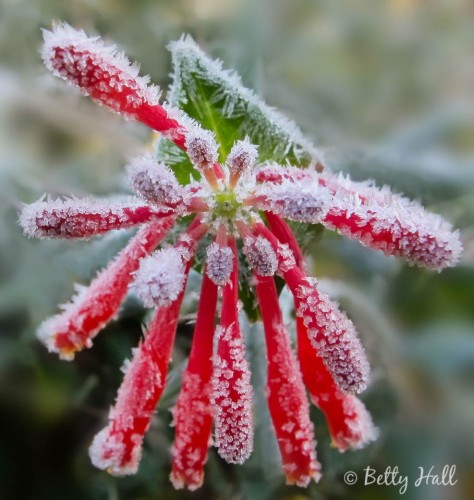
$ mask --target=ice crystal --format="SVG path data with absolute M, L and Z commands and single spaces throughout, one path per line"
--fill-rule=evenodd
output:
M 153 254 L 141 260 L 139 269 L 136 273 L 133 288 L 135 292 L 140 298 L 146 306 L 151 308 L 155 306 L 159 307 L 168 305 L 175 300 L 183 289 L 185 278 L 185 268 L 183 263 L 181 254 L 176 249 L 170 248 L 166 248 L 157 251 Z
M 175 207 L 183 202 L 184 190 L 179 184 L 171 169 L 159 162 L 153 159 L 151 155 L 144 156 L 135 158 L 127 167 L 127 172 L 130 185 L 135 192 L 149 202 L 153 204 Z
M 226 161 L 230 171 L 231 175 L 238 177 L 252 169 L 258 156 L 258 151 L 256 146 L 250 143 L 250 141 L 247 137 L 244 141 L 236 141 L 232 147 Z
M 262 276 L 270 276 L 274 275 L 278 265 L 277 257 L 270 243 L 264 237 L 260 236 L 255 237 L 251 236 L 247 236 L 244 241 L 243 251 L 250 267 L 258 274 Z
M 222 246 L 215 242 L 208 246 L 206 253 L 206 266 L 207 264 L 206 272 L 207 276 L 217 285 L 222 286 L 227 283 L 231 275 L 233 254 L 231 249 L 226 246 Z
M 187 149 L 187 153 L 191 161 L 196 168 L 201 171 L 205 170 L 211 166 L 217 161 L 218 153 L 217 151 L 218 147 L 215 138 L 215 136 L 211 131 L 203 129 L 199 127 L 193 127 L 187 132 L 185 145 Z

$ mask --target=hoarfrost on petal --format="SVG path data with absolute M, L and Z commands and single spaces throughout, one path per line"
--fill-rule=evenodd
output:
M 251 144 L 249 138 L 245 138 L 245 140 L 239 140 L 234 143 L 228 156 L 226 162 L 231 174 L 239 177 L 252 169 L 258 156 L 257 146 Z
M 188 156 L 195 167 L 201 171 L 205 170 L 212 166 L 218 159 L 218 147 L 216 142 L 215 135 L 212 131 L 204 129 L 199 126 L 196 126 L 189 129 L 186 134 L 185 144 Z
M 173 172 L 164 164 L 157 161 L 149 154 L 136 158 L 127 166 L 127 172 L 130 185 L 135 192 L 151 203 L 175 206 L 183 202 L 184 190 L 179 184 Z
M 271 244 L 267 239 L 260 235 L 256 237 L 252 236 L 247 236 L 244 241 L 243 251 L 250 267 L 258 274 L 262 276 L 272 276 L 276 272 L 278 265 L 278 260 Z
M 156 251 L 152 255 L 148 256 L 141 261 L 139 270 L 136 272 L 133 290 L 142 301 L 146 307 L 160 307 L 168 305 L 177 298 L 183 289 L 186 277 L 185 270 L 181 253 L 176 249 L 171 247 Z
M 46 67 L 55 75 L 80 88 L 82 92 L 90 96 L 101 104 L 104 104 L 114 110 L 129 116 L 134 116 L 138 108 L 143 105 L 157 105 L 161 93 L 157 87 L 149 85 L 149 76 L 139 77 L 139 65 L 130 63 L 126 56 L 117 50 L 115 46 L 107 46 L 97 37 L 88 37 L 83 30 L 76 30 L 65 23 L 54 24 L 52 31 L 43 30 L 44 43 L 41 54 Z
M 206 251 L 206 274 L 216 285 L 221 286 L 225 285 L 229 281 L 232 270 L 233 260 L 233 253 L 231 248 L 226 246 L 222 246 L 215 242 L 213 242 L 208 247 Z

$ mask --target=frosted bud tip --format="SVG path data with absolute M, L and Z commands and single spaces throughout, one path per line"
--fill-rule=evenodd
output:
M 250 267 L 258 274 L 262 276 L 272 276 L 276 272 L 278 265 L 278 260 L 270 242 L 265 238 L 261 236 L 254 237 L 252 236 L 247 236 L 244 240 L 243 251 Z
M 149 85 L 149 77 L 140 77 L 138 65 L 130 63 L 126 56 L 113 46 L 107 46 L 97 37 L 88 37 L 83 30 L 76 30 L 65 23 L 58 23 L 53 26 L 53 31 L 43 30 L 44 42 L 41 54 L 46 67 L 55 75 L 80 88 L 83 93 L 118 112 L 131 116 L 135 115 L 139 107 L 143 105 L 157 105 L 159 98 L 159 88 Z
M 248 138 L 242 141 L 239 140 L 235 142 L 227 158 L 227 164 L 232 175 L 239 177 L 253 167 L 258 156 L 257 146 L 251 144 Z
M 210 280 L 219 286 L 223 286 L 229 281 L 233 266 L 233 253 L 231 248 L 226 246 L 220 246 L 218 243 L 214 242 L 207 248 L 206 269 L 206 273 Z
M 178 182 L 172 171 L 165 165 L 154 160 L 150 154 L 133 159 L 127 167 L 128 180 L 131 187 L 136 193 L 144 198 L 148 202 L 160 205 L 162 204 L 175 206 L 183 201 L 183 195 L 184 191 Z
M 200 170 L 206 170 L 216 163 L 218 158 L 218 147 L 216 142 L 214 133 L 196 126 L 189 130 L 186 136 L 185 144 L 189 158 L 195 167 Z
M 142 300 L 145 306 L 150 308 L 155 306 L 160 307 L 167 306 L 176 299 L 183 289 L 185 282 L 185 269 L 180 252 L 173 248 L 166 248 L 155 252 L 141 261 L 140 267 L 136 274 L 135 280 L 133 288 L 138 297 Z

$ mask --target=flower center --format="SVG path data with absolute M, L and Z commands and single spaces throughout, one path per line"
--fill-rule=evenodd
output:
M 219 191 L 214 194 L 214 201 L 213 214 L 214 218 L 220 218 L 229 220 L 234 220 L 236 216 L 238 211 L 242 204 L 237 198 L 235 191 L 227 189 L 223 191 Z

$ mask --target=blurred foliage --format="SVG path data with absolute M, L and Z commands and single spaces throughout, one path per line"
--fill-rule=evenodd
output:
M 396 486 L 345 486 L 342 477 L 348 469 L 362 476 L 367 464 L 382 472 L 389 464 L 416 478 L 420 466 L 456 464 L 458 484 L 450 488 L 408 488 L 405 499 L 468 499 L 474 497 L 474 395 L 474 110 L 473 85 L 474 9 L 468 0 L 313 1 L 253 0 L 170 0 L 108 1 L 0 0 L 0 496 L 2 500 L 214 498 L 218 499 L 399 498 Z M 211 450 L 204 487 L 195 493 L 175 492 L 169 483 L 171 435 L 169 407 L 176 401 L 180 373 L 190 347 L 198 275 L 190 281 L 191 291 L 179 332 L 168 387 L 147 437 L 143 461 L 137 476 L 118 480 L 92 468 L 86 452 L 92 436 L 103 424 L 121 378 L 120 367 L 139 339 L 146 312 L 133 298 L 128 299 L 119 318 L 98 337 L 93 349 L 80 353 L 73 363 L 62 362 L 47 353 L 33 337 L 37 325 L 72 295 L 72 282 L 86 283 L 123 245 L 128 235 L 120 233 L 87 242 L 27 241 L 16 224 L 18 208 L 47 191 L 57 194 L 105 194 L 124 190 L 122 163 L 151 142 L 147 131 L 135 123 L 125 123 L 46 74 L 37 54 L 41 39 L 40 27 L 48 27 L 54 17 L 114 39 L 164 88 L 170 83 L 171 62 L 165 44 L 188 31 L 211 55 L 223 58 L 226 67 L 236 69 L 246 84 L 296 121 L 324 152 L 331 167 L 348 171 L 357 179 L 371 177 L 420 200 L 461 227 L 466 250 L 461 267 L 438 274 L 412 268 L 328 232 L 307 242 L 314 272 L 354 319 L 372 359 L 374 381 L 364 397 L 382 431 L 380 440 L 365 450 L 340 454 L 330 447 L 324 423 L 317 411 L 313 410 L 325 478 L 307 490 L 284 486 L 260 382 L 265 378 L 260 327 L 249 327 L 247 336 L 256 392 L 257 433 L 255 454 L 244 467 L 228 466 Z M 284 304 L 290 319 L 292 306 Z

